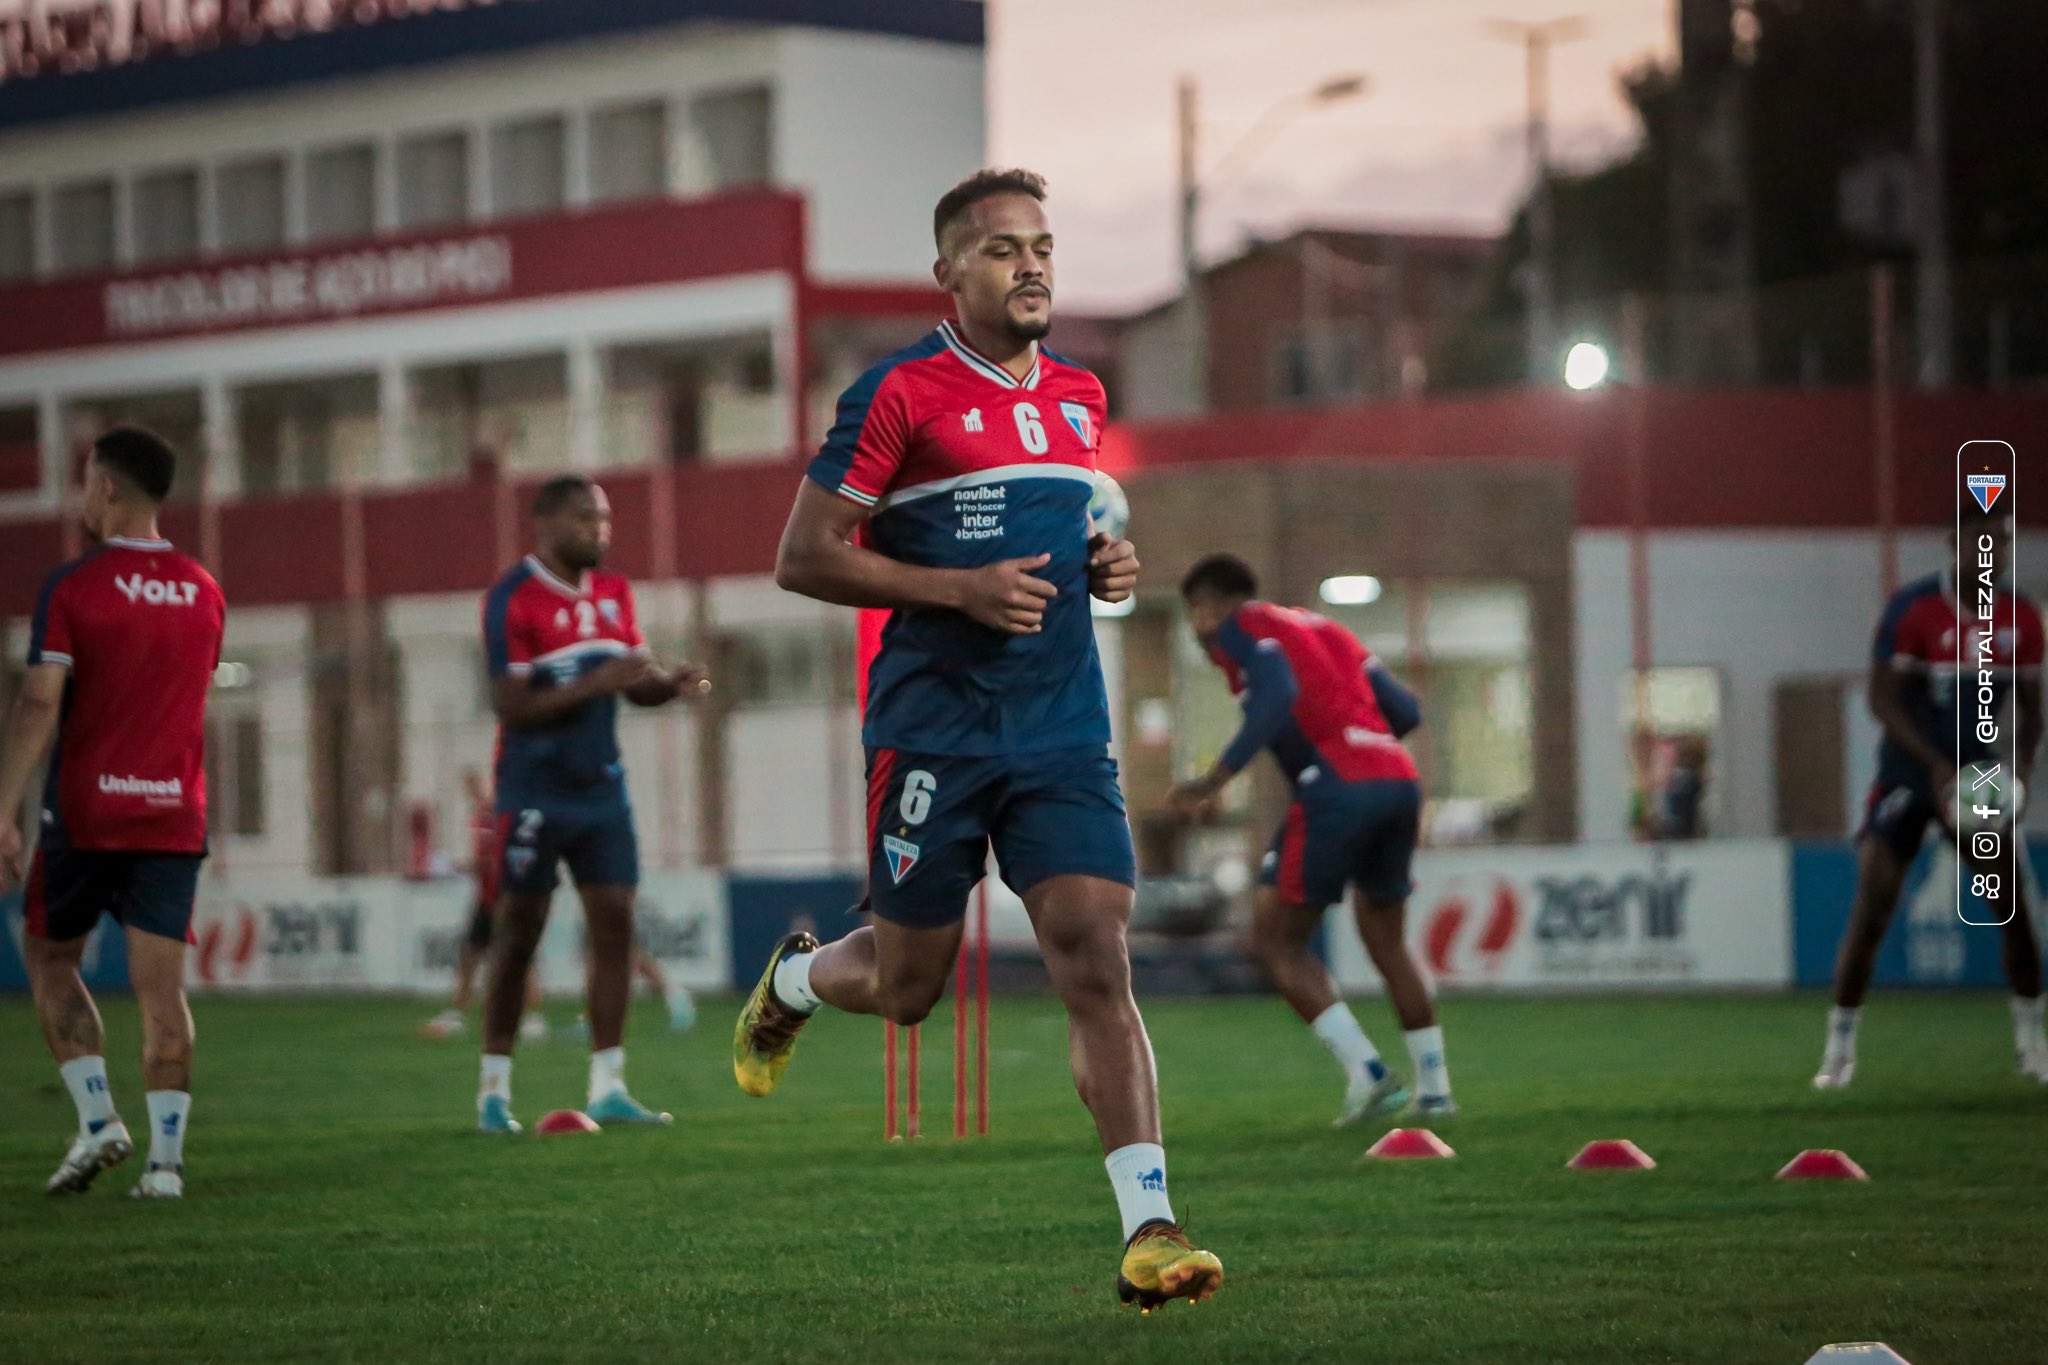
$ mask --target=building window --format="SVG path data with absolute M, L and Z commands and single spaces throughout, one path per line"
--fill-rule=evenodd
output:
M 398 148 L 398 226 L 402 229 L 430 228 L 463 222 L 468 218 L 469 188 L 467 135 L 459 130 L 411 137 L 401 142 Z
M 262 717 L 257 710 L 241 710 L 225 717 L 218 713 L 223 709 L 216 700 L 215 714 L 209 717 L 205 764 L 210 806 L 217 822 L 223 814 L 229 833 L 245 837 L 262 837 L 265 832 L 265 779 Z M 222 673 L 238 668 L 246 676 L 247 666 L 223 664 Z M 216 687 L 223 686 L 217 673 Z
M 667 108 L 656 100 L 597 111 L 590 120 L 591 154 L 591 196 L 596 203 L 658 196 L 666 190 L 668 160 Z
M 199 253 L 199 177 L 196 169 L 188 168 L 138 175 L 134 188 L 134 252 L 138 263 L 190 260 Z
M 565 121 L 557 115 L 501 125 L 493 130 L 490 138 L 493 217 L 509 217 L 559 210 L 565 199 Z
M 29 279 L 34 275 L 34 199 L 31 192 L 25 190 L 0 193 L 0 282 Z
M 723 190 L 765 184 L 772 179 L 772 107 L 770 93 L 766 87 L 752 87 L 698 98 L 692 106 L 707 157 L 712 190 Z
M 307 224 L 309 240 L 324 241 L 363 238 L 374 233 L 376 217 L 376 153 L 373 146 L 362 144 L 328 148 L 312 152 L 307 159 Z
M 0 493 L 32 491 L 40 487 L 42 475 L 38 412 L 33 406 L 0 409 Z
M 217 211 L 220 249 L 226 253 L 253 252 L 277 248 L 284 243 L 286 174 L 283 157 L 267 156 L 230 163 L 220 168 L 216 181 Z
M 1358 320 L 1335 320 L 1286 328 L 1272 349 L 1269 365 L 1270 391 L 1276 404 L 1308 403 L 1369 394 L 1374 390 L 1373 349 L 1366 325 Z
M 114 190 L 111 180 L 94 180 L 58 187 L 54 199 L 53 232 L 56 270 L 70 272 L 105 270 L 114 264 Z
M 816 705 L 851 698 L 852 641 L 847 630 L 807 625 L 782 625 L 724 632 L 716 644 L 717 673 L 738 705 Z

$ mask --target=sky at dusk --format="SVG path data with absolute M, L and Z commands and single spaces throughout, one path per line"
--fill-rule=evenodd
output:
M 996 164 L 1024 164 L 1048 176 L 1059 237 L 1061 301 L 1093 310 L 1144 305 L 1171 293 L 1176 278 L 1174 196 L 1174 81 L 1183 72 L 1199 81 L 1209 167 L 1275 103 L 1334 76 L 1364 74 L 1371 91 L 1292 120 L 1246 167 L 1208 195 L 1202 219 L 1203 252 L 1213 260 L 1254 232 L 1278 233 L 1301 223 L 1499 229 L 1523 188 L 1524 59 L 1521 48 L 1488 32 L 1487 20 L 1584 16 L 1587 36 L 1555 48 L 1552 63 L 1552 142 L 1563 164 L 1596 162 L 1632 143 L 1635 125 L 1618 84 L 1621 73 L 1673 51 L 1673 0 L 1182 0 L 989 0 L 989 153 Z

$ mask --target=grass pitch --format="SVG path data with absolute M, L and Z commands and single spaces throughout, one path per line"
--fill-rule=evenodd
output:
M 1313 1038 L 1274 1000 L 1151 1003 L 1175 1204 L 1229 1271 L 1217 1300 L 1140 1317 L 1115 1305 L 1116 1213 L 1087 1120 L 1068 1086 L 1063 1018 L 1050 1000 L 998 998 L 992 1011 L 994 1136 L 959 1144 L 950 1139 L 950 1006 L 927 1029 L 925 1140 L 886 1147 L 880 1139 L 880 1025 L 827 1014 L 807 1034 L 781 1092 L 762 1102 L 741 1097 L 729 1076 L 729 1001 L 707 1001 L 699 1031 L 673 1039 L 648 1005 L 636 1017 L 628 1071 L 637 1095 L 678 1115 L 674 1128 L 569 1139 L 485 1139 L 471 1133 L 476 1047 L 415 1038 L 422 1005 L 393 1001 L 199 1000 L 200 1063 L 183 1205 L 128 1201 L 139 1159 L 78 1200 L 41 1194 L 75 1120 L 22 997 L 0 1003 L 0 1360 L 43 1361 L 956 1361 L 1802 1362 L 1825 1342 L 1884 1338 L 1918 1365 L 2048 1360 L 2048 1091 L 2014 1076 L 2002 997 L 1886 994 L 1872 1003 L 1856 1087 L 1828 1096 L 1809 1091 L 1825 1007 L 1817 997 L 1449 1001 L 1443 1015 L 1463 1115 L 1439 1128 L 1459 1153 L 1451 1162 L 1361 1163 L 1382 1128 L 1331 1131 L 1339 1078 Z M 521 1047 L 515 1107 L 526 1122 L 583 1097 L 583 1049 L 557 1042 Z M 133 1007 L 106 1002 L 115 1095 L 139 1139 L 144 1120 Z M 1844 1147 L 1872 1174 L 1869 1185 L 1774 1183 L 1775 1169 L 1803 1147 Z M 1650 1173 L 1575 1173 L 1563 1163 L 1588 1138 L 1633 1137 L 1661 1163 Z M 1361 1003 L 1366 1026 L 1405 1065 L 1383 1005 Z

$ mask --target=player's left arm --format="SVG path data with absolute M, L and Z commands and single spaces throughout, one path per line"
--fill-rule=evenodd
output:
M 1187 817 L 1197 814 L 1276 737 L 1289 718 L 1299 694 L 1299 682 L 1282 646 L 1274 639 L 1256 640 L 1234 619 L 1225 623 L 1217 637 L 1218 645 L 1239 667 L 1244 683 L 1242 701 L 1244 716 L 1239 730 L 1205 775 L 1177 785 L 1168 795 L 1169 808 Z
M 644 708 L 658 707 L 681 697 L 699 695 L 710 690 L 709 670 L 701 666 L 685 662 L 671 668 L 662 667 L 653 655 L 638 626 L 635 601 L 629 587 L 622 590 L 620 600 L 630 648 L 647 656 L 656 665 L 650 676 L 623 689 L 621 694 L 631 703 Z
M 61 662 L 41 662 L 28 667 L 8 723 L 4 744 L 0 749 L 0 894 L 20 886 L 25 868 L 26 845 L 19 818 L 33 777 L 46 758 L 58 729 L 69 668 Z

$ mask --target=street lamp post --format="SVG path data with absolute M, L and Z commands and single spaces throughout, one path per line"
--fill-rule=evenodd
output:
M 1528 105 L 1525 136 L 1532 188 L 1528 211 L 1530 253 L 1526 279 L 1526 338 L 1528 371 L 1533 383 L 1548 383 L 1557 339 L 1555 224 L 1548 142 L 1549 83 L 1548 56 L 1552 44 L 1583 36 L 1588 27 L 1587 20 L 1574 16 L 1534 23 L 1502 19 L 1488 21 L 1494 34 L 1524 46 Z
M 1363 94 L 1369 85 L 1365 76 L 1354 74 L 1331 78 L 1273 104 L 1218 160 L 1205 178 L 1199 170 L 1199 137 L 1198 92 L 1194 77 L 1183 75 L 1177 83 L 1177 146 L 1178 238 L 1186 327 L 1185 350 L 1189 367 L 1187 397 L 1198 412 L 1208 410 L 1208 335 L 1206 299 L 1200 275 L 1197 240 L 1199 213 L 1205 185 L 1212 189 L 1248 163 L 1292 117 L 1307 110 Z

